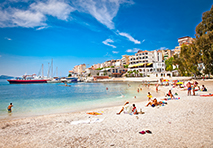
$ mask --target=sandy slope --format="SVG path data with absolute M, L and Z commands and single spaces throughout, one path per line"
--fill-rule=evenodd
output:
M 120 110 L 121 106 L 101 109 L 95 111 L 103 111 L 103 115 L 97 116 L 88 115 L 86 112 L 73 113 L 48 115 L 37 117 L 30 117 L 22 119 L 8 120 L 0 120 L 0 147 L 61 147 L 140 147 L 201 147 L 213 147 L 213 97 L 187 96 L 185 91 L 176 88 L 171 90 L 178 93 L 181 98 L 180 100 L 172 100 L 168 101 L 168 105 L 154 108 L 150 107 L 145 107 L 146 102 L 129 102 L 132 103 L 136 103 L 137 108 L 141 107 L 146 114 L 139 114 L 137 119 L 135 115 L 126 115 L 128 114 L 115 115 Z M 199 84 L 206 84 L 208 91 L 213 93 L 212 81 L 200 81 Z M 167 87 L 159 87 L 160 91 L 157 96 L 163 96 L 162 94 L 170 88 Z M 152 135 L 147 133 L 143 135 L 138 133 L 143 130 L 148 130 L 152 131 Z M 87 123 L 81 124 L 73 125 L 73 121 L 83 121 Z M 97 119 L 103 119 L 103 121 L 93 123 L 89 121 L 97 121 Z M 154 88 L 149 88 L 153 91 Z M 199 92 L 200 95 L 203 92 Z

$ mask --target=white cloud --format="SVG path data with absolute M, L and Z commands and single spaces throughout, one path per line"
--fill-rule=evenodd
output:
M 135 52 L 139 52 L 137 51 L 141 49 L 135 48 L 131 49 L 126 50 L 126 52 L 130 52 L 128 53 Z
M 145 42 L 145 38 L 142 42 L 142 43 Z
M 5 8 L 3 11 L 0 7 L 0 27 L 15 27 L 19 26 L 29 28 L 38 27 L 40 26 L 43 27 L 48 25 L 44 22 L 47 20 L 47 15 L 50 15 L 59 19 L 63 20 L 67 20 L 67 17 L 68 19 L 70 13 L 75 10 L 75 9 L 63 1 L 50 0 L 45 3 L 41 2 L 35 3 L 37 2 L 32 3 L 28 8 L 23 10 L 12 7 Z
M 58 1 L 54 0 L 50 0 L 46 3 L 40 2 L 31 4 L 30 7 L 31 9 L 37 11 L 35 12 L 39 12 L 43 14 L 51 15 L 58 18 L 59 19 L 63 20 L 67 20 L 67 17 L 68 19 L 70 13 L 74 11 L 75 11 L 75 9 L 69 5 L 63 2 Z
M 113 43 L 114 41 L 110 39 L 106 39 L 106 40 L 102 42 L 104 44 L 110 46 L 114 48 L 115 48 L 117 47 L 108 43 Z
M 120 52 L 116 51 L 112 51 L 113 54 L 118 54 Z
M 41 26 L 45 26 L 47 24 L 43 22 L 47 19 L 46 18 L 43 13 L 37 12 L 33 12 L 28 10 L 26 11 L 21 10 L 17 9 L 15 9 L 15 11 L 12 17 L 13 17 L 12 20 L 14 24 L 18 26 L 30 28 L 29 27 Z
M 6 40 L 13 40 L 11 38 L 5 37 Z
M 157 50 L 165 50 L 169 48 L 163 47 L 161 47 Z
M 115 27 L 114 28 L 113 18 L 116 16 L 119 9 L 120 5 L 124 3 L 133 4 L 132 0 L 77 0 L 77 5 L 79 5 L 82 9 L 79 10 L 90 14 L 98 21 L 106 26 L 110 29 L 114 29 Z
M 48 15 L 55 17 L 58 19 L 68 21 L 71 16 L 70 15 L 71 12 L 76 11 L 87 13 L 94 17 L 96 20 L 110 29 L 114 29 L 115 28 L 113 20 L 117 14 L 121 4 L 130 4 L 128 5 L 134 4 L 133 0 L 74 0 L 70 1 L 66 0 L 38 0 L 34 1 L 24 0 L 9 0 L 2 8 L 0 5 L 0 27 L 15 27 L 20 26 L 29 28 L 49 26 L 46 21 Z M 18 8 L 20 2 L 26 3 L 23 5 L 27 7 Z M 10 3 L 18 3 L 15 5 L 10 5 Z
M 42 30 L 47 28 L 49 27 L 43 26 L 35 29 L 38 30 Z
M 120 32 L 118 30 L 118 34 L 127 38 L 131 41 L 135 43 L 136 44 L 141 44 L 141 42 L 135 39 L 130 35 L 128 33 Z

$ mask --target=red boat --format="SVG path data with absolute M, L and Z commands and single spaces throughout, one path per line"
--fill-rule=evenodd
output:
M 36 77 L 36 74 L 32 74 L 34 75 L 24 75 L 21 79 L 20 77 L 15 79 L 7 80 L 10 84 L 20 84 L 35 83 L 47 83 L 48 79 L 44 79 L 42 78 Z

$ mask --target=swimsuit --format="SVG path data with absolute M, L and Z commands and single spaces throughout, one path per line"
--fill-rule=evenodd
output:
M 153 104 L 150 106 L 155 107 L 155 105 Z
M 189 87 L 188 90 L 191 90 L 191 87 Z
M 8 109 L 8 112 L 11 112 L 11 109 Z

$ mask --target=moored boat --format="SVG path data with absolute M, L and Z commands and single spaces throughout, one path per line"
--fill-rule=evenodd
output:
M 36 74 L 32 74 L 34 75 L 23 75 L 22 78 L 18 77 L 15 79 L 6 80 L 11 84 L 19 84 L 34 83 L 48 83 L 46 82 L 50 80 L 49 79 L 45 79 L 40 77 L 37 77 Z
M 78 80 L 78 78 L 76 77 L 63 77 L 62 79 L 61 77 L 61 82 L 66 83 L 77 82 Z
M 17 79 L 12 79 L 10 80 L 6 80 L 11 84 L 20 84 L 33 83 L 47 83 L 47 80 L 43 79 L 42 81 L 42 79 L 38 80 L 31 80 Z

